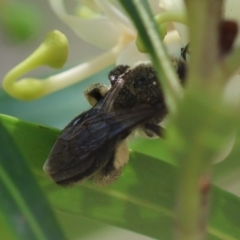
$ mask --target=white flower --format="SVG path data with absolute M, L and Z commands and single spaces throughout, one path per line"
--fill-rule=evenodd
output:
M 59 61 L 51 59 L 49 64 L 49 56 L 48 52 L 42 53 L 43 48 L 41 44 L 41 54 L 45 54 L 45 62 L 41 61 L 37 62 L 40 57 L 36 58 L 36 52 L 39 54 L 38 50 L 27 59 L 21 63 L 7 74 L 3 82 L 4 89 L 12 96 L 23 100 L 31 100 L 45 95 L 58 90 L 82 80 L 113 64 L 119 65 L 120 64 L 134 65 L 137 61 L 143 61 L 148 59 L 148 55 L 138 51 L 135 42 L 137 35 L 137 31 L 118 1 L 98 0 L 80 0 L 78 8 L 78 16 L 67 14 L 63 0 L 49 0 L 53 10 L 59 17 L 63 21 L 82 39 L 98 47 L 107 50 L 103 54 L 68 70 L 41 80 L 29 78 L 27 79 L 18 79 L 24 74 L 41 65 L 48 65 L 52 66 L 52 61 Z M 176 32 L 172 32 L 165 37 L 164 41 L 168 43 L 168 49 L 173 49 L 179 53 L 182 46 L 179 36 Z M 159 14 L 164 10 L 159 7 L 158 1 L 154 0 L 148 0 L 154 14 Z M 55 38 L 56 47 L 58 38 Z M 33 62 L 35 63 L 27 65 L 26 62 L 30 63 Z M 64 2 L 69 4 L 70 0 Z M 62 50 L 57 50 L 58 54 Z M 169 54 L 174 54 L 171 50 Z M 66 45 L 64 51 L 66 52 Z M 61 65 L 64 64 L 62 60 Z
M 225 18 L 233 20 L 237 22 L 238 26 L 240 26 L 240 17 L 239 13 L 240 7 L 240 1 L 238 0 L 225 0 L 224 12 L 224 16 Z M 159 6 L 167 11 L 184 11 L 185 8 L 183 0 L 159 0 Z M 175 26 L 180 35 L 183 42 L 186 43 L 187 43 L 186 38 L 187 40 L 187 34 L 186 27 L 178 23 L 174 23 Z M 236 45 L 240 46 L 240 34 L 238 34 L 235 44 Z
M 133 65 L 137 61 L 141 61 L 147 59 L 147 55 L 139 52 L 135 44 L 137 33 L 135 28 L 131 21 L 126 14 L 124 10 L 118 2 L 119 1 L 97 0 L 79 0 L 80 17 L 68 14 L 65 10 L 63 0 L 49 0 L 50 3 L 53 10 L 59 17 L 64 22 L 81 38 L 91 44 L 100 48 L 108 50 L 119 45 L 119 39 L 124 42 L 119 50 L 118 54 L 112 64 L 116 62 L 116 65 L 123 64 Z M 163 10 L 158 5 L 157 0 L 148 0 L 149 3 L 154 14 L 158 14 Z M 86 17 L 85 12 L 87 6 L 90 17 Z M 68 4 L 66 0 L 64 4 Z
M 185 8 L 183 0 L 160 0 L 159 3 L 160 8 L 162 8 L 166 11 L 170 11 L 174 12 L 175 11 L 184 12 L 185 10 Z M 175 27 L 179 34 L 184 45 L 185 45 L 189 42 L 188 37 L 188 31 L 186 26 L 182 24 L 173 22 L 174 27 Z

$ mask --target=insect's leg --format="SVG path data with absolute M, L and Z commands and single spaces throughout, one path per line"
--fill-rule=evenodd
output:
M 155 138 L 159 137 L 164 138 L 164 130 L 165 132 L 164 128 L 156 124 L 152 123 L 147 123 L 140 129 L 138 129 L 138 132 L 140 136 L 145 137 L 151 138 Z
M 94 177 L 94 182 L 98 185 L 102 186 L 106 186 L 116 181 L 120 175 L 121 175 L 123 166 L 128 162 L 129 158 L 129 153 L 127 145 L 126 140 L 125 140 L 121 142 L 116 149 L 114 154 L 113 154 L 111 160 L 110 158 L 108 162 Z
M 109 90 L 110 88 L 108 86 L 98 83 L 90 85 L 84 92 L 84 95 L 87 100 L 90 104 L 92 106 L 93 106 L 103 98 Z

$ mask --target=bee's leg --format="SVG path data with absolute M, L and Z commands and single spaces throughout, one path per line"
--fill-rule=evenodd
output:
M 94 177 L 94 182 L 98 185 L 102 186 L 106 186 L 116 181 L 120 175 L 121 175 L 123 166 L 128 162 L 129 158 L 129 153 L 126 141 L 125 140 L 121 142 L 116 149 L 115 153 L 113 154 L 111 159 L 108 162 Z
M 109 90 L 110 88 L 108 86 L 98 83 L 90 85 L 84 92 L 84 95 L 87 100 L 90 104 L 92 106 L 93 106 L 104 97 Z
M 156 124 L 151 123 L 147 123 L 142 127 L 144 128 L 139 129 L 138 132 L 140 136 L 145 137 L 151 138 L 155 138 L 159 137 L 164 138 L 164 130 L 165 132 L 164 128 Z

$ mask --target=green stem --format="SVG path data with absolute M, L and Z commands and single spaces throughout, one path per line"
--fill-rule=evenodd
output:
M 201 184 L 201 179 L 211 179 L 206 173 L 210 167 L 210 165 L 202 163 L 202 161 L 204 154 L 201 144 L 201 138 L 199 135 L 198 142 L 192 142 L 192 146 L 193 146 L 186 159 L 182 159 L 183 163 L 181 167 L 181 176 L 179 190 L 178 208 L 177 233 L 177 239 L 184 240 L 200 240 L 205 239 L 206 235 L 207 220 L 208 214 L 209 201 L 208 197 L 210 193 L 210 188 L 205 190 L 201 185 L 207 185 L 209 182 Z
M 196 0 L 185 0 L 186 4 L 188 17 L 192 21 L 189 21 L 189 36 L 191 43 L 191 59 L 189 69 L 189 79 L 191 79 L 191 82 L 196 81 L 194 82 L 203 83 L 208 89 L 211 82 L 209 78 L 218 60 L 218 34 L 219 24 L 221 17 L 222 8 L 223 2 L 222 0 L 215 0 L 211 1 L 205 0 L 200 1 Z
M 189 22 L 189 36 L 191 44 L 191 56 L 188 79 L 189 88 L 188 89 L 189 93 L 194 95 L 194 91 L 202 92 L 204 94 L 210 94 L 211 87 L 211 74 L 218 60 L 218 29 L 221 18 L 221 13 L 223 2 L 222 0 L 185 0 Z M 205 151 L 202 146 L 203 141 L 205 141 L 204 134 L 201 138 L 201 131 L 198 131 L 195 137 L 191 142 L 189 151 L 185 157 L 184 163 L 181 163 L 181 173 L 178 206 L 178 220 L 177 239 L 182 240 L 204 240 L 206 237 L 207 213 L 203 214 L 209 206 L 209 201 L 206 201 L 204 205 L 202 203 L 202 199 L 206 197 L 201 194 L 200 182 L 209 171 L 210 165 L 206 160 Z

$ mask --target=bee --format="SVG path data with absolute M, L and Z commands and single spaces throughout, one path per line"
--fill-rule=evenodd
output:
M 87 179 L 92 178 L 96 184 L 103 186 L 111 184 L 121 175 L 123 166 L 128 162 L 129 156 L 126 140 L 136 129 L 144 135 L 148 137 L 162 137 L 164 133 L 163 129 L 159 124 L 167 114 L 167 110 L 162 90 L 155 71 L 150 64 L 141 64 L 133 68 L 123 65 L 118 66 L 109 73 L 110 87 L 100 84 L 91 85 L 84 93 L 87 100 L 93 107 L 89 110 L 82 113 L 76 117 L 65 127 L 56 141 L 43 168 L 46 173 L 58 184 L 62 186 L 68 186 L 80 181 Z M 185 64 L 184 60 L 174 59 L 173 64 L 181 81 L 184 82 L 185 74 Z

